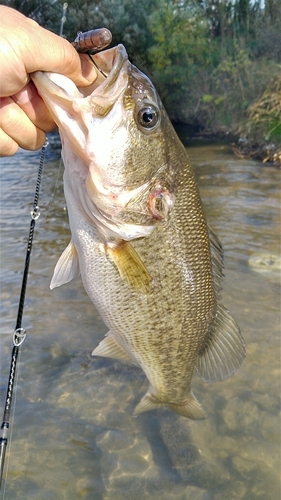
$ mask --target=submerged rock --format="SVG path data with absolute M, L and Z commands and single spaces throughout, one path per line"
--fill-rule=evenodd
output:
M 281 273 L 281 256 L 277 254 L 271 253 L 254 253 L 249 259 L 248 263 L 251 268 L 255 271 L 264 275 L 271 281 L 280 283 Z

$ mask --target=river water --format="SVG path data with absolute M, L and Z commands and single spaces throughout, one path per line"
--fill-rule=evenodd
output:
M 51 292 L 49 285 L 55 263 L 69 241 L 69 232 L 62 186 L 62 167 L 60 163 L 60 145 L 56 135 L 51 135 L 45 162 L 40 200 L 41 215 L 36 227 L 23 321 L 28 336 L 22 347 L 18 366 L 14 416 L 7 454 L 1 499 L 70 500 L 78 499 L 95 500 L 276 500 L 280 497 L 280 264 L 278 260 L 280 240 L 280 169 L 253 161 L 237 159 L 227 145 L 189 145 L 187 149 L 195 169 L 208 221 L 219 236 L 225 251 L 225 276 L 223 302 L 239 323 L 247 345 L 247 358 L 235 376 L 222 382 L 206 384 L 194 374 L 193 390 L 209 415 L 205 421 L 191 421 L 164 409 L 142 414 L 136 419 L 132 417 L 133 409 L 147 389 L 147 381 L 139 368 L 115 361 L 91 357 L 91 352 L 106 333 L 106 328 L 85 293 L 79 279 Z M 19 151 L 14 157 L 1 160 L 1 413 L 4 404 L 23 267 L 39 158 L 39 153 Z

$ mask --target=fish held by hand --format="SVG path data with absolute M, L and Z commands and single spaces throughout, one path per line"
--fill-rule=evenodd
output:
M 89 89 L 77 89 L 73 82 L 58 74 L 34 72 L 32 79 L 58 126 L 62 142 L 62 154 L 65 167 L 64 187 L 72 239 L 56 266 L 51 287 L 61 286 L 80 274 L 86 291 L 110 330 L 93 352 L 93 355 L 110 357 L 133 363 L 142 368 L 149 381 L 149 390 L 135 409 L 135 415 L 166 405 L 179 414 L 194 419 L 206 418 L 205 412 L 191 391 L 191 384 L 194 368 L 205 381 L 221 380 L 231 375 L 239 368 L 245 356 L 245 345 L 237 324 L 220 302 L 220 293 L 223 274 L 223 262 L 221 245 L 212 230 L 207 227 L 194 174 L 185 150 L 174 130 L 151 81 L 129 62 L 125 47 L 118 46 L 93 56 L 96 66 L 101 69 L 101 75 Z

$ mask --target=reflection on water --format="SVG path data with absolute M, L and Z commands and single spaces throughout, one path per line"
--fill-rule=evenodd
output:
M 228 380 L 215 384 L 206 384 L 195 375 L 193 383 L 194 391 L 208 413 L 208 420 L 193 422 L 164 409 L 143 414 L 134 420 L 131 412 L 146 390 L 147 382 L 142 372 L 136 367 L 109 360 L 91 357 L 91 352 L 105 334 L 106 328 L 85 293 L 79 279 L 51 292 L 49 284 L 55 263 L 70 239 L 62 188 L 62 167 L 59 172 L 59 144 L 56 136 L 51 136 L 51 145 L 48 149 L 39 203 L 42 215 L 37 223 L 31 263 L 23 325 L 27 329 L 28 337 L 22 347 L 18 373 L 14 422 L 6 463 L 8 470 L 3 491 L 5 500 L 27 499 L 46 500 L 54 499 L 121 500 L 193 500 L 276 499 L 280 497 L 280 453 L 279 302 L 280 278 L 278 265 L 268 273 L 260 272 L 259 267 L 250 263 L 259 261 L 261 255 L 278 257 L 280 212 L 279 195 L 280 170 L 251 161 L 236 159 L 227 146 L 192 146 L 187 149 L 195 168 L 208 220 L 219 236 L 225 249 L 226 277 L 222 300 L 240 324 L 247 346 L 247 358 L 239 372 Z M 15 323 L 25 251 L 36 179 L 39 154 L 20 151 L 15 157 L 1 160 L 1 413 L 3 408 L 10 362 L 11 338 Z

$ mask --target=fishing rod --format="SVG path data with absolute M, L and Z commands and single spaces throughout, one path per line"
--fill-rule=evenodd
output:
M 59 34 L 59 36 L 63 37 L 64 36 L 63 33 L 63 27 L 66 20 L 66 13 L 68 6 L 67 2 L 66 4 L 65 2 L 63 5 L 63 8 L 61 22 Z
M 31 212 L 31 219 L 22 283 L 17 316 L 16 324 L 13 336 L 13 345 L 8 383 L 2 423 L 0 431 L 0 489 L 1 489 L 10 425 L 10 418 L 15 381 L 17 361 L 21 346 L 26 338 L 26 331 L 22 326 L 22 319 L 24 307 L 27 283 L 35 225 L 36 222 L 40 216 L 40 210 L 38 204 L 41 179 L 47 143 L 47 141 L 42 148 L 39 163 L 38 173 L 34 198 L 33 209 Z M 78 53 L 87 53 L 92 60 L 91 54 L 101 50 L 110 44 L 112 37 L 111 32 L 105 28 L 100 28 L 84 32 L 78 32 L 76 38 L 72 44 Z M 62 37 L 63 25 L 66 19 L 65 16 L 68 5 L 66 2 L 63 6 L 63 16 L 61 20 L 61 25 L 60 34 Z M 91 61 L 95 64 L 94 60 Z M 101 73 L 102 71 L 98 68 Z
M 10 424 L 10 416 L 12 404 L 12 399 L 15 383 L 16 367 L 20 348 L 26 337 L 26 331 L 22 326 L 22 319 L 24 307 L 27 283 L 30 260 L 35 226 L 36 222 L 40 216 L 40 210 L 38 205 L 39 195 L 43 166 L 47 144 L 47 141 L 42 148 L 40 158 L 36 185 L 33 206 L 31 213 L 31 219 L 23 276 L 17 316 L 16 324 L 13 336 L 13 346 L 11 358 L 11 362 L 7 390 L 2 423 L 0 433 L 0 489 L 1 487 L 8 439 Z

